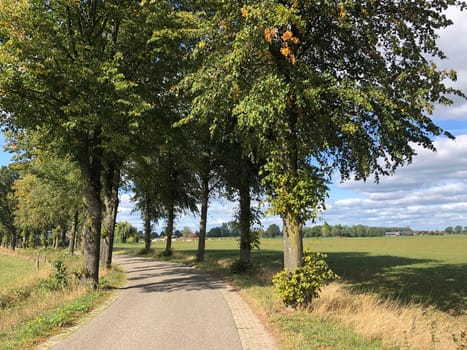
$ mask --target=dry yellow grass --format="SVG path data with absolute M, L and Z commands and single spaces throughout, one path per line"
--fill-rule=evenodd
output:
M 453 335 L 459 338 L 462 331 L 467 331 L 467 325 L 463 317 L 452 317 L 445 313 L 416 305 L 401 305 L 394 301 L 381 299 L 375 295 L 363 294 L 351 294 L 342 283 L 333 283 L 323 289 L 320 298 L 315 300 L 313 306 L 313 313 L 324 318 L 329 317 L 337 319 L 346 325 L 351 326 L 356 332 L 368 337 L 381 338 L 385 345 L 398 347 L 402 349 L 424 350 L 429 349 L 443 350 L 464 349 L 460 344 L 455 342 Z
M 10 293 L 14 293 L 19 290 L 30 290 L 30 294 L 27 300 L 13 304 L 12 306 L 1 310 L 0 315 L 0 333 L 8 333 L 13 327 L 26 321 L 34 319 L 40 314 L 47 312 L 67 302 L 78 298 L 86 293 L 86 287 L 76 282 L 64 289 L 52 291 L 46 291 L 38 288 L 38 284 L 39 280 L 46 280 L 54 270 L 50 264 L 60 252 L 47 251 L 48 258 L 44 259 L 45 253 L 35 253 L 33 257 L 29 256 L 20 250 L 15 252 L 3 248 L 0 253 L 4 255 L 12 256 L 30 260 L 35 264 L 36 255 L 39 254 L 40 260 L 40 270 L 34 270 L 30 273 L 19 278 L 11 285 L 0 287 L 0 295 L 7 295 Z M 69 271 L 77 270 L 81 265 L 81 260 L 77 258 L 67 259 L 67 267 Z M 106 269 L 101 269 L 100 276 L 104 277 L 110 272 Z
M 80 296 L 84 295 L 86 291 L 83 287 L 76 287 L 74 288 L 68 288 L 64 290 L 49 292 L 47 294 L 41 293 L 34 293 L 26 302 L 7 309 L 2 310 L 1 314 L 0 333 L 8 333 L 11 328 L 21 323 L 35 318 L 40 314 L 51 310 L 59 306 L 68 301 L 73 300 Z

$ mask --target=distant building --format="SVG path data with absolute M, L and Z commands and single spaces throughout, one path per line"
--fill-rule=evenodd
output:
M 401 236 L 401 232 L 399 231 L 391 231 L 393 232 L 389 231 L 391 232 L 385 232 L 385 236 L 390 236 L 388 237 L 397 236 Z

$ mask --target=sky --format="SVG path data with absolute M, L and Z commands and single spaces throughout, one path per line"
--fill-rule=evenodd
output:
M 326 209 L 315 224 L 323 223 L 349 225 L 361 224 L 370 226 L 401 227 L 410 227 L 415 230 L 442 230 L 449 226 L 467 226 L 467 101 L 456 98 L 454 104 L 448 107 L 444 106 L 437 107 L 432 117 L 436 124 L 455 135 L 456 139 L 439 138 L 434 141 L 437 153 L 416 147 L 417 155 L 411 164 L 396 171 L 395 175 L 382 178 L 377 185 L 371 178 L 365 182 L 359 181 L 335 182 L 331 185 L 329 196 L 326 202 Z M 440 68 L 452 68 L 456 70 L 458 78 L 452 85 L 467 94 L 467 14 L 451 8 L 447 15 L 454 21 L 454 25 L 442 31 L 438 43 L 449 59 L 437 63 Z M 213 198 L 210 203 L 208 214 L 208 229 L 232 220 L 238 203 Z M 141 230 L 142 223 L 138 212 L 134 212 L 130 194 L 121 194 L 120 205 L 117 221 L 127 220 Z M 187 225 L 195 232 L 199 226 L 199 217 L 191 214 L 179 216 L 175 226 L 180 229 Z M 261 219 L 263 227 L 267 228 L 272 223 L 282 226 L 280 217 L 266 216 Z M 10 156 L 0 151 L 0 165 L 8 164 Z M 158 233 L 163 229 L 164 221 L 154 227 Z M 4 143 L 4 137 L 0 135 L 0 144 Z

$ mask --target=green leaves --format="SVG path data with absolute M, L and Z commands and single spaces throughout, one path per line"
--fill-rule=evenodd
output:
M 279 272 L 272 278 L 276 293 L 285 305 L 295 307 L 307 307 L 311 305 L 313 298 L 317 298 L 322 288 L 331 281 L 340 278 L 329 267 L 325 260 L 327 254 L 317 253 L 313 253 L 309 251 L 305 251 L 303 255 L 303 266 L 296 269 L 293 273 L 289 273 L 285 270 Z

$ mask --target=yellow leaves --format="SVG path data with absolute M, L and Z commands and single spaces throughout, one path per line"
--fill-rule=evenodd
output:
M 266 28 L 264 31 L 264 35 L 265 39 L 268 43 L 271 43 L 272 41 L 272 34 L 270 28 Z
M 356 134 L 357 130 L 357 128 L 355 124 L 349 122 L 347 123 L 342 124 L 341 129 L 343 133 L 352 135 Z
M 248 10 L 246 5 L 242 7 L 241 12 L 243 17 L 247 17 L 248 15 Z
M 339 16 L 340 18 L 344 18 L 345 17 L 347 13 L 346 12 L 345 7 L 343 3 L 339 3 L 338 6 L 339 12 Z
M 233 96 L 232 96 L 234 101 L 237 101 L 239 97 L 240 93 L 240 90 L 238 84 L 235 83 L 233 87 Z
M 290 48 L 287 46 L 283 47 L 281 47 L 280 51 L 283 56 L 287 57 L 289 56 L 291 52 L 290 53 Z

